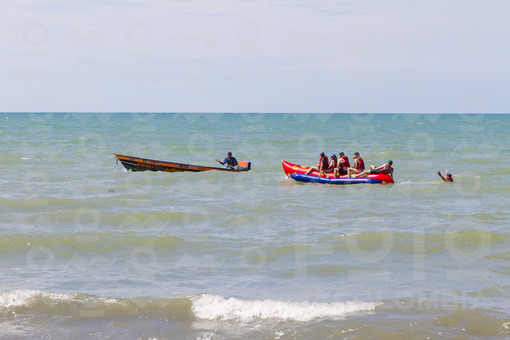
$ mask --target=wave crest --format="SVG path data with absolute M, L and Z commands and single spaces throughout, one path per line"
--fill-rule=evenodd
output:
M 376 306 L 380 303 L 354 301 L 344 302 L 325 303 L 295 302 L 287 302 L 268 300 L 243 300 L 235 298 L 226 298 L 219 296 L 207 294 L 192 297 L 192 310 L 196 317 L 209 320 L 227 320 L 247 322 L 257 319 L 273 319 L 303 321 L 308 321 L 319 318 L 340 318 L 351 314 L 375 311 Z

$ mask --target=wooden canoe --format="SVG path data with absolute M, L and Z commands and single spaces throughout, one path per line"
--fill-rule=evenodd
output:
M 177 172 L 199 172 L 215 170 L 222 171 L 234 172 L 249 171 L 251 168 L 251 162 L 243 161 L 239 161 L 239 166 L 234 169 L 230 168 L 225 168 L 205 166 L 180 163 L 162 161 L 130 156 L 114 154 L 114 156 L 127 170 L 136 171 L 154 171 Z

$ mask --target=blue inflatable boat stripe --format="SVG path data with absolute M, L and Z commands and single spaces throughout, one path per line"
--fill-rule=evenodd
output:
M 324 177 L 320 177 L 295 173 L 290 174 L 290 176 L 293 179 L 297 181 L 306 182 L 320 183 L 329 184 L 346 185 L 350 184 L 373 183 L 371 184 L 378 183 L 383 183 L 380 181 L 375 179 L 369 178 L 340 178 L 332 179 Z

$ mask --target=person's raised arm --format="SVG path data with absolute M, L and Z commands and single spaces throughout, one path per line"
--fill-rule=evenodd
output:
M 440 171 L 438 169 L 437 173 L 440 178 L 445 182 L 447 181 L 442 175 Z

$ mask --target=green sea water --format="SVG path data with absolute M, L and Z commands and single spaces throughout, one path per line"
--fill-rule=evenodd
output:
M 510 336 L 510 233 L 508 229 L 510 194 L 510 115 L 320 114 L 42 113 L 1 113 L 0 118 L 0 325 L 1 337 L 187 339 L 250 338 L 292 339 L 317 338 L 498 338 Z M 316 165 L 321 151 L 329 155 L 342 151 L 352 159 L 352 154 L 359 151 L 367 164 L 380 165 L 392 158 L 396 183 L 343 186 L 298 183 L 284 176 L 281 159 L 304 165 Z M 241 173 L 212 172 L 194 173 L 128 172 L 113 159 L 113 153 L 185 163 L 216 166 L 215 158 L 223 159 L 230 150 L 238 160 L 252 161 L 252 171 Z M 435 171 L 449 169 L 456 182 L 443 183 Z

